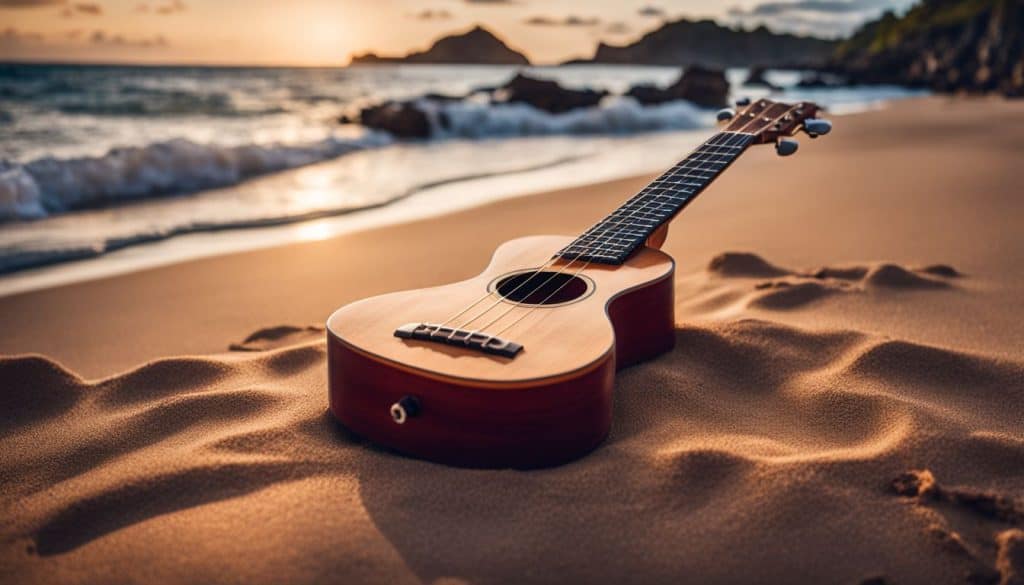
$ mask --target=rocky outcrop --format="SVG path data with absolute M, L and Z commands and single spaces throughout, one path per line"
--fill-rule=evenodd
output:
M 642 104 L 649 105 L 662 103 L 677 100 L 686 100 L 703 107 L 713 108 L 726 106 L 728 98 L 729 85 L 724 71 L 697 66 L 692 66 L 687 68 L 676 82 L 664 89 L 654 86 L 645 84 L 632 87 L 626 95 L 632 97 Z
M 649 64 L 658 65 L 684 66 L 698 63 L 718 68 L 747 67 L 752 63 L 774 68 L 797 68 L 823 65 L 835 48 L 836 42 L 816 38 L 774 33 L 763 27 L 749 31 L 730 29 L 710 20 L 692 21 L 686 19 L 666 23 L 630 45 L 618 46 L 600 43 L 591 60 L 577 60 L 573 63 Z
M 503 65 L 529 65 L 529 61 L 525 55 L 510 48 L 494 34 L 479 25 L 464 33 L 446 36 L 438 40 L 426 51 L 411 53 L 403 57 L 385 57 L 370 53 L 355 56 L 352 60 L 352 65 L 367 64 L 408 63 L 429 64 L 480 64 Z
M 362 108 L 356 117 L 341 116 L 338 123 L 349 123 L 356 122 L 370 128 L 386 131 L 399 138 L 423 139 L 429 138 L 432 132 L 430 111 L 436 112 L 436 122 L 445 129 L 448 121 L 441 105 L 465 99 L 474 94 L 489 94 L 492 103 L 525 103 L 539 110 L 554 114 L 559 114 L 575 109 L 597 106 L 607 92 L 588 89 L 580 90 L 565 88 L 554 81 L 532 78 L 522 74 L 518 74 L 500 87 L 475 90 L 465 97 L 431 93 L 410 101 L 391 101 Z
M 767 71 L 765 67 L 760 66 L 756 66 L 751 68 L 743 85 L 749 87 L 762 87 L 774 91 L 780 90 L 781 88 L 767 80 L 765 76 Z
M 925 87 L 942 92 L 999 92 L 1009 96 L 1024 97 L 1024 0 L 925 0 L 899 18 L 891 12 L 866 25 L 837 49 L 829 68 L 847 76 L 851 82 L 868 84 L 889 83 Z
M 429 119 L 425 111 L 414 102 L 388 102 L 363 108 L 359 113 L 357 121 L 364 126 L 388 132 L 397 138 L 425 139 L 431 135 L 431 127 Z
M 493 94 L 494 101 L 512 103 L 526 103 L 538 109 L 551 113 L 562 113 L 573 109 L 597 106 L 606 95 L 607 91 L 597 91 L 590 89 L 578 90 L 563 88 L 555 81 L 532 78 L 522 74 L 517 74 L 514 78 L 504 85 L 496 89 Z
M 796 87 L 803 88 L 835 88 L 847 86 L 848 82 L 841 76 L 826 72 L 809 72 L 804 74 L 798 82 Z

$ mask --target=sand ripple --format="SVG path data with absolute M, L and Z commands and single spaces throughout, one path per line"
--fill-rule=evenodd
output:
M 680 326 L 674 352 L 619 374 L 612 436 L 602 448 L 577 463 L 532 473 L 451 469 L 396 456 L 351 436 L 326 415 L 324 346 L 320 327 L 279 326 L 258 331 L 219 356 L 165 358 L 104 380 L 85 380 L 43 356 L 19 356 L 0 359 L 0 404 L 7 414 L 0 426 L 0 484 L 5 515 L 3 561 L 15 567 L 36 567 L 23 581 L 48 580 L 45 568 L 146 539 L 165 544 L 203 538 L 201 558 L 232 564 L 231 544 L 240 537 L 254 554 L 248 563 L 304 562 L 306 581 L 325 580 L 369 553 L 348 531 L 385 541 L 400 561 L 396 569 L 423 581 L 453 578 L 469 582 L 492 582 L 480 567 L 545 567 L 523 578 L 536 581 L 624 582 L 641 573 L 663 577 L 702 574 L 711 582 L 848 582 L 961 582 L 965 574 L 986 582 L 1013 582 L 1021 573 L 1024 448 L 1024 363 L 844 329 L 811 330 L 756 318 Z M 832 268 L 803 273 L 778 268 L 752 255 L 725 255 L 712 264 L 715 278 L 742 280 L 752 303 L 771 309 L 788 309 L 815 295 L 863 292 L 873 287 L 954 287 L 952 269 L 903 269 L 890 264 Z M 288 545 L 251 537 L 282 513 L 281 493 L 290 504 Z M 301 553 L 328 543 L 334 556 L 306 559 Z M 258 520 L 239 525 L 234 504 Z M 757 286 L 765 277 L 791 285 Z M 327 524 L 340 528 L 326 535 L 318 527 Z

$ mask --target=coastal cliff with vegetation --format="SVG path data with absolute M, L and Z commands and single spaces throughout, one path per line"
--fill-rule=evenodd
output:
M 630 44 L 618 46 L 600 43 L 591 59 L 577 60 L 572 63 L 633 64 L 680 66 L 696 64 L 717 68 L 748 67 L 753 64 L 776 68 L 817 66 L 825 63 L 836 47 L 836 42 L 817 38 L 775 33 L 762 26 L 749 31 L 729 28 L 710 20 L 693 21 L 682 19 L 667 23 Z
M 443 37 L 435 42 L 429 49 L 399 57 L 379 56 L 372 52 L 352 57 L 352 64 L 414 63 L 419 64 L 478 64 L 501 65 L 530 65 L 529 59 L 525 55 L 512 49 L 490 31 L 478 25 L 466 32 Z
M 1024 96 L 1024 0 L 924 0 L 900 17 L 890 12 L 867 24 L 837 48 L 828 68 L 844 75 L 852 84 L 870 84 L 887 83 L 924 87 L 943 92 L 964 91 L 978 93 L 997 92 L 1016 97 Z

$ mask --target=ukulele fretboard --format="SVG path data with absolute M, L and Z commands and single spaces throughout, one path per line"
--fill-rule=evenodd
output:
M 606 264 L 621 264 L 654 233 L 656 229 L 686 206 L 742 153 L 753 141 L 753 134 L 733 132 L 721 132 L 700 146 L 695 151 L 659 177 L 617 209 L 556 254 L 556 257 Z

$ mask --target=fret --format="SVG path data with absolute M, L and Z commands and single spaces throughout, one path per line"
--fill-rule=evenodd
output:
M 712 137 L 629 199 L 600 222 L 590 228 L 556 255 L 588 262 L 620 264 L 649 238 L 659 226 L 679 212 L 702 191 L 747 148 L 753 139 L 753 135 L 733 132 L 722 132 Z
M 638 209 L 626 216 L 621 216 L 611 217 L 607 218 L 613 221 L 628 223 L 635 219 L 645 222 L 659 223 L 665 219 L 675 211 L 674 207 L 651 207 L 649 208 Z
M 580 238 L 576 241 L 589 245 L 608 242 L 611 248 L 617 245 L 627 247 L 633 243 L 637 234 L 627 235 L 621 238 L 619 232 L 598 235 L 597 234 Z
M 632 203 L 629 205 L 637 205 L 641 207 L 647 204 L 668 202 L 670 204 L 677 204 L 685 201 L 688 197 L 679 196 L 671 194 L 647 194 L 644 198 L 642 203 Z
M 643 199 L 630 202 L 624 205 L 618 210 L 608 216 L 611 217 L 623 213 L 627 213 L 641 209 L 648 210 L 660 207 L 672 207 L 673 209 L 686 199 L 688 195 L 673 193 L 666 193 L 646 192 Z
M 611 218 L 621 218 L 637 216 L 642 217 L 651 215 L 653 219 L 660 220 L 665 218 L 664 213 L 670 214 L 675 212 L 678 202 L 664 203 L 656 201 L 653 196 L 644 204 L 638 203 L 621 209 L 628 215 L 621 216 L 617 214 L 608 216 Z
M 611 217 L 601 222 L 602 228 L 594 233 L 598 233 L 607 227 L 614 227 L 619 226 L 625 228 L 633 229 L 640 231 L 656 227 L 660 222 L 649 220 L 629 218 L 627 222 L 625 218 L 617 221 Z

